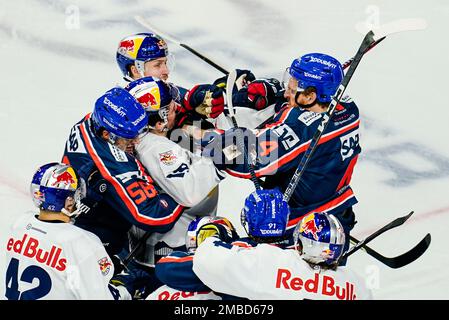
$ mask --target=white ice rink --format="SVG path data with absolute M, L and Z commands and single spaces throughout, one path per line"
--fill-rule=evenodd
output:
M 355 208 L 358 222 L 352 234 L 360 239 L 392 220 L 413 210 L 415 214 L 406 224 L 386 233 L 371 243 L 371 247 L 388 256 L 398 255 L 413 247 L 429 231 L 432 236 L 431 246 L 421 258 L 408 266 L 395 270 L 382 265 L 361 250 L 349 259 L 349 265 L 366 278 L 376 299 L 449 299 L 449 241 L 449 125 L 449 46 L 447 38 L 449 27 L 449 2 L 442 0 L 414 1 L 313 1 L 269 0 L 186 1 L 116 0 L 112 1 L 42 0 L 0 1 L 0 139 L 2 148 L 0 160 L 0 219 L 1 241 L 3 247 L 5 231 L 16 215 L 33 207 L 28 191 L 31 175 L 38 166 L 48 162 L 60 160 L 70 127 L 93 108 L 94 101 L 107 90 L 120 82 L 121 74 L 115 62 L 115 52 L 120 38 L 133 33 L 147 31 L 133 20 L 135 14 L 143 15 L 162 30 L 174 36 L 229 68 L 249 68 L 258 76 L 280 77 L 293 58 L 309 52 L 325 52 L 344 62 L 354 55 L 363 37 L 357 30 L 405 18 L 424 18 L 429 26 L 426 30 L 392 35 L 364 56 L 347 90 L 360 107 L 362 122 L 362 154 L 354 172 L 352 186 L 359 200 Z M 169 47 L 176 57 L 176 67 L 171 76 L 172 82 L 188 88 L 197 83 L 208 83 L 222 75 L 184 49 L 169 42 Z M 230 217 L 241 233 L 239 214 L 244 198 L 253 188 L 251 182 L 228 178 L 222 183 L 218 214 Z

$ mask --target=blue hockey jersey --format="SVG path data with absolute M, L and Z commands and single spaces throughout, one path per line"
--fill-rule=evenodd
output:
M 63 163 L 71 164 L 86 182 L 93 172 L 99 171 L 101 175 L 104 193 L 99 202 L 91 211 L 78 217 L 75 224 L 98 235 L 105 245 L 109 253 L 117 253 L 127 241 L 127 232 L 132 224 L 147 231 L 163 233 L 169 231 L 185 209 L 176 203 L 169 195 L 161 193 L 161 189 L 157 186 L 137 159 L 109 143 L 95 134 L 90 114 L 73 126 L 66 144 L 63 159 Z
M 322 136 L 316 149 L 290 200 L 291 213 L 288 226 L 289 232 L 300 221 L 301 217 L 311 211 L 325 211 L 331 213 L 340 212 L 357 203 L 356 199 L 349 185 L 354 167 L 361 149 L 359 143 L 359 111 L 355 103 L 347 98 L 338 105 L 334 114 Z M 268 189 L 277 187 L 285 191 L 302 157 L 310 144 L 312 138 L 321 122 L 323 114 L 312 112 L 302 108 L 285 106 L 277 113 L 272 122 L 256 133 L 253 143 L 256 147 L 251 149 L 251 142 L 245 140 L 246 150 L 254 149 L 256 161 L 254 168 L 257 177 L 266 177 L 263 187 Z M 236 161 L 226 167 L 228 173 L 234 176 L 249 179 L 250 175 L 247 163 L 243 161 Z

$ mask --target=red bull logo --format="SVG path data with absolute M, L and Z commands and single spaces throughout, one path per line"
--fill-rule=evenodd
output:
M 105 257 L 99 260 L 98 261 L 100 269 L 100 270 L 105 277 L 109 272 L 111 268 L 112 264 L 108 257 Z
M 55 186 L 65 185 L 69 185 L 73 188 L 76 189 L 77 185 L 77 181 L 76 177 L 72 168 L 69 168 L 63 172 L 59 174 L 53 174 L 53 178 L 56 180 L 50 185 Z
M 302 222 L 301 221 L 300 233 L 305 234 L 311 234 L 316 241 L 319 239 L 318 234 L 322 230 L 322 226 L 317 227 L 315 220 L 315 214 L 311 214 L 307 216 L 306 216 Z
M 137 99 L 145 108 L 149 107 L 153 109 L 158 105 L 156 98 L 154 95 L 148 92 L 146 92 Z
M 160 49 L 166 49 L 167 47 L 167 46 L 166 42 L 162 39 L 158 41 L 157 44 Z
M 44 196 L 42 192 L 39 190 L 38 190 L 34 192 L 34 198 L 40 201 L 43 201 L 44 200 Z
M 125 40 L 121 41 L 119 47 L 122 48 L 127 51 L 134 51 L 134 40 L 130 39 L 129 40 Z

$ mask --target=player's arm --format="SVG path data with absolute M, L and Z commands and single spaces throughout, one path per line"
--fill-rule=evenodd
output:
M 70 289 L 73 290 L 78 299 L 85 300 L 130 300 L 131 296 L 124 286 L 115 286 L 109 283 L 114 273 L 114 266 L 111 259 L 106 252 L 100 240 L 86 231 L 82 231 L 86 233 L 81 240 L 73 244 L 73 253 L 72 260 L 74 264 L 67 264 L 67 271 L 68 277 L 67 282 Z
M 193 207 L 205 198 L 216 185 L 223 179 L 225 174 L 218 170 L 210 159 L 196 156 L 174 143 L 170 141 L 158 149 L 164 152 L 155 153 L 153 149 L 144 150 L 139 153 L 139 158 L 142 163 L 148 170 L 159 186 L 170 195 L 179 203 L 187 207 Z
M 159 280 L 170 287 L 179 290 L 192 292 L 211 291 L 208 287 L 204 285 L 192 270 L 193 264 L 193 254 L 176 251 L 169 255 L 160 259 L 156 265 L 155 270 L 156 275 Z
M 193 258 L 193 270 L 200 280 L 211 289 L 216 292 L 224 293 L 230 295 L 240 297 L 256 297 L 259 290 L 259 282 L 261 264 L 266 263 L 258 254 L 257 247 L 253 248 L 245 248 L 227 243 L 215 237 L 208 237 L 197 249 Z
M 231 129 L 210 141 L 203 151 L 204 156 L 211 157 L 213 161 L 219 169 L 224 170 L 232 175 L 243 178 L 250 178 L 248 162 L 254 159 L 253 167 L 257 177 L 266 176 L 274 173 L 277 171 L 288 171 L 295 167 L 295 159 L 304 152 L 306 143 L 301 138 L 302 132 L 296 132 L 297 128 L 285 119 L 289 116 L 290 109 L 286 108 L 275 119 L 271 126 L 254 133 L 248 129 L 239 130 L 245 146 L 244 152 L 238 143 L 239 135 L 237 129 Z M 242 156 L 245 151 L 248 157 Z M 290 121 L 298 121 L 293 119 Z

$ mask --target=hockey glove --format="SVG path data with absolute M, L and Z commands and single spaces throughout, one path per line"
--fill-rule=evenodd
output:
M 123 271 L 120 273 L 112 277 L 110 281 L 114 286 L 124 286 L 133 298 L 139 296 L 140 292 L 144 291 L 146 286 L 148 286 L 152 279 L 150 274 L 140 269 L 136 269 L 128 270 L 127 272 Z
M 238 239 L 239 237 L 234 227 L 230 221 L 225 218 L 221 218 L 223 219 L 218 219 L 212 223 L 208 223 L 202 226 L 197 232 L 196 240 L 197 244 L 197 248 L 206 238 L 213 236 L 219 238 L 222 242 L 230 243 Z
M 87 180 L 87 188 L 86 197 L 80 200 L 81 203 L 77 209 L 77 212 L 85 214 L 90 213 L 91 209 L 95 208 L 98 204 L 103 198 L 103 196 L 107 189 L 108 185 L 107 181 L 104 179 L 98 170 L 96 170 L 90 174 Z
M 203 156 L 211 158 L 218 170 L 223 170 L 237 166 L 242 166 L 246 168 L 248 164 L 248 159 L 252 164 L 252 161 L 255 157 L 255 144 L 257 139 L 253 132 L 245 128 L 232 128 L 227 130 L 222 134 L 216 134 L 214 135 L 210 134 L 212 138 L 206 135 L 204 136 L 203 140 L 209 142 L 204 147 L 202 153 Z M 238 143 L 239 139 L 243 139 L 243 146 Z M 245 153 L 248 155 L 245 157 Z
M 261 110 L 276 102 L 277 93 L 282 90 L 281 84 L 277 79 L 272 78 L 270 79 L 262 79 L 256 80 L 249 84 L 247 88 L 247 96 L 249 103 L 249 107 L 257 110 Z
M 255 80 L 255 75 L 249 70 L 240 69 L 236 69 L 237 75 L 236 85 L 233 89 L 233 94 L 235 90 L 236 91 L 240 90 L 241 88 L 245 86 L 249 83 Z M 226 88 L 227 80 L 228 76 L 224 76 L 215 80 L 213 84 L 219 87 L 224 89 Z
M 188 111 L 194 110 L 199 114 L 208 118 L 215 118 L 224 111 L 224 103 L 223 90 L 216 86 L 208 84 L 201 84 L 195 86 L 187 92 L 184 98 L 184 108 Z

